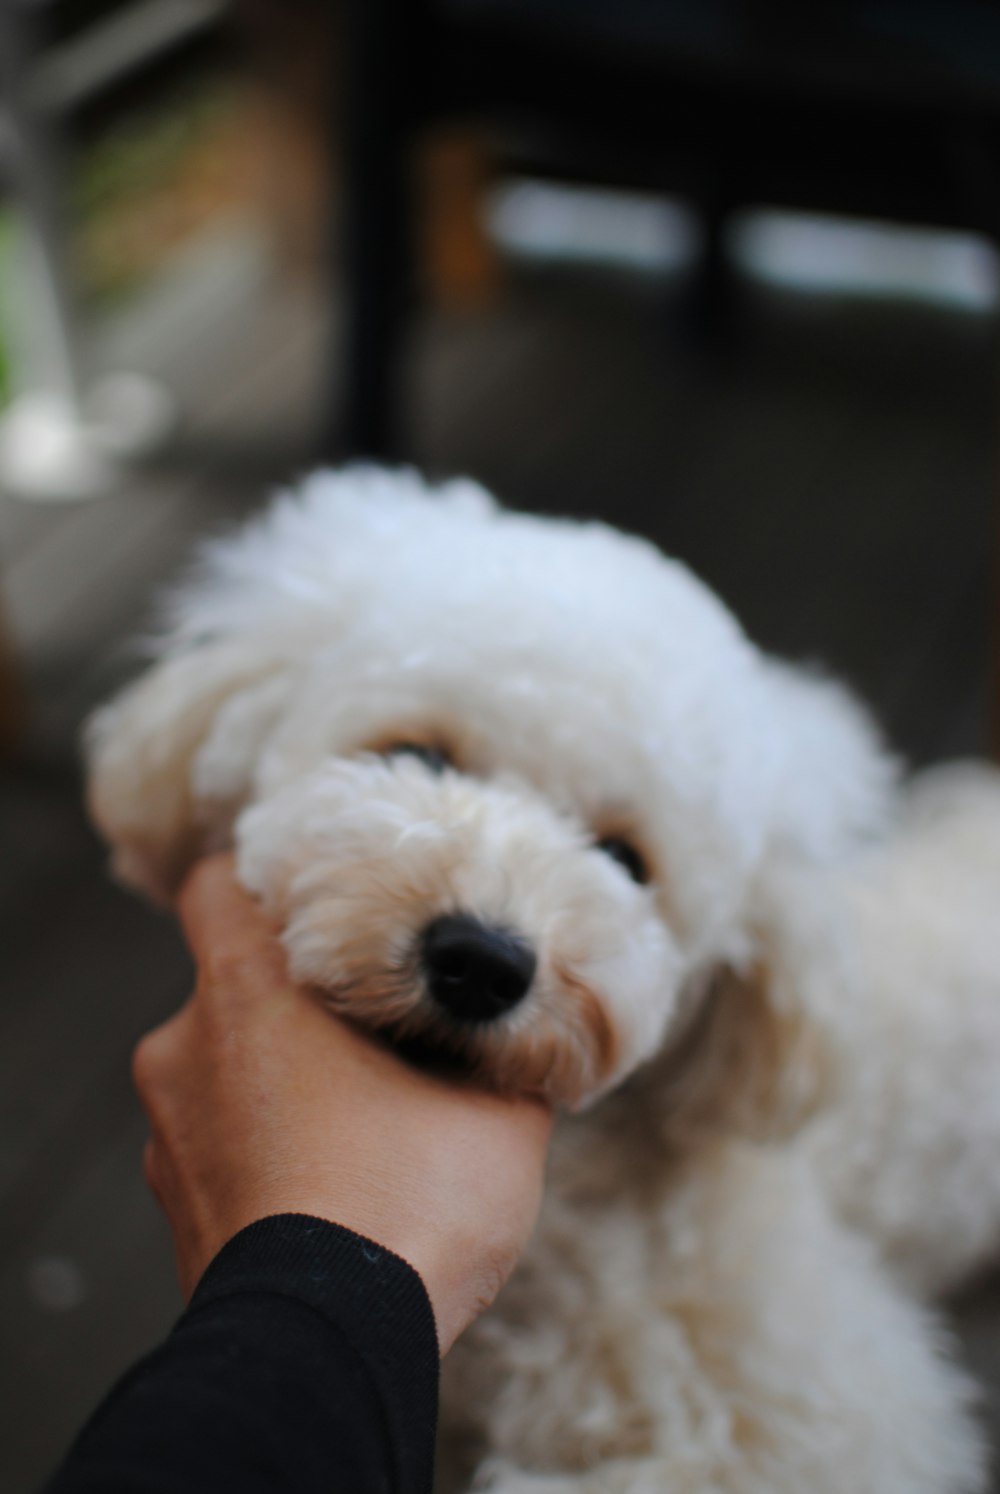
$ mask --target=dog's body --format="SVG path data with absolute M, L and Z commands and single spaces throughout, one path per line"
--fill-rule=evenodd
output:
M 920 1299 L 980 1267 L 1000 1240 L 1000 778 L 981 768 L 900 787 L 868 721 L 843 691 L 760 656 L 714 597 L 681 567 L 613 531 L 502 514 L 470 483 L 428 493 L 414 476 L 357 472 L 319 476 L 241 536 L 214 548 L 200 577 L 178 596 L 161 663 L 94 721 L 92 801 L 125 878 L 163 897 L 204 847 L 234 840 L 241 877 L 283 925 L 292 968 L 353 1019 L 457 1059 L 487 1084 L 539 1093 L 580 1113 L 558 1127 L 543 1217 L 533 1246 L 495 1308 L 458 1344 L 445 1366 L 442 1484 L 513 1494 L 779 1494 L 795 1490 L 914 1494 L 981 1489 L 983 1457 L 966 1385 Z
M 1000 943 L 995 904 L 1000 886 L 1000 791 L 985 772 L 918 782 L 898 832 L 861 867 L 828 875 L 796 908 L 795 888 L 779 893 L 788 980 L 798 974 L 816 1007 L 837 1021 L 840 1078 L 808 1127 L 777 1147 L 729 1139 L 670 1142 L 676 1117 L 662 1099 L 670 1087 L 669 1060 L 655 1060 L 623 1088 L 560 1132 L 542 1225 L 518 1276 L 491 1314 L 459 1342 L 445 1366 L 446 1407 L 456 1408 L 452 1436 L 499 1452 L 490 1488 L 508 1494 L 656 1494 L 662 1491 L 904 1491 L 979 1487 L 977 1434 L 964 1417 L 969 1394 L 948 1361 L 939 1326 L 916 1303 L 984 1264 L 1000 1239 L 997 1079 Z M 575 1470 L 545 1479 L 516 1472 L 524 1468 Z M 462 1464 L 451 1487 L 468 1487 Z

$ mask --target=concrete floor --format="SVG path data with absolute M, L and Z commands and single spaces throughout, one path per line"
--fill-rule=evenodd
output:
M 797 657 L 819 658 L 867 694 L 902 751 L 918 761 L 982 750 L 991 684 L 991 590 L 996 553 L 994 325 L 956 312 L 747 291 L 740 334 L 727 357 L 708 358 L 684 333 L 685 283 L 642 276 L 538 268 L 516 274 L 497 309 L 468 317 L 425 315 L 415 327 L 410 354 L 413 457 L 437 471 L 471 471 L 516 506 L 600 516 L 649 534 L 693 565 L 730 600 L 759 641 Z M 237 234 L 202 248 L 155 300 L 108 335 L 115 357 L 137 359 L 171 381 L 189 415 L 175 446 L 120 494 L 76 508 L 33 510 L 0 498 L 0 587 L 32 696 L 33 722 L 20 759 L 0 772 L 4 852 L 0 864 L 0 1399 L 0 1490 L 33 1488 L 115 1374 L 169 1325 L 179 1306 L 168 1240 L 138 1173 L 144 1127 L 128 1085 L 127 1058 L 135 1037 L 185 996 L 189 965 L 170 922 L 111 887 L 81 810 L 75 738 L 83 713 L 133 667 L 126 642 L 141 625 L 152 590 L 173 571 L 194 537 L 249 512 L 273 484 L 308 465 L 330 319 L 317 293 L 272 282 L 253 239 Z M 957 1306 L 967 1356 L 987 1382 L 987 1414 L 1000 1430 L 1000 1285 L 988 1283 Z

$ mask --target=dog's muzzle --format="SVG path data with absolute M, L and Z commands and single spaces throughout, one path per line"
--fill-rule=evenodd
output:
M 459 1021 L 476 1024 L 492 1022 L 519 1003 L 530 989 L 537 965 L 535 954 L 524 941 L 505 929 L 491 927 L 466 914 L 452 914 L 437 918 L 423 930 L 420 946 L 420 961 L 428 993 L 437 1004 Z

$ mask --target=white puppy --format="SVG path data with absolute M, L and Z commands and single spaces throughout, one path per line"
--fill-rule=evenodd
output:
M 292 970 L 351 1019 L 469 1068 L 487 1084 L 543 1094 L 568 1112 L 557 1131 L 546 1206 L 534 1244 L 497 1305 L 456 1347 L 445 1366 L 441 1486 L 520 1494 L 925 1494 L 981 1489 L 984 1460 L 964 1375 L 950 1362 L 942 1329 L 919 1299 L 983 1263 L 1000 1235 L 1000 780 L 983 768 L 902 789 L 867 717 L 843 690 L 761 656 L 716 598 L 679 564 L 607 528 L 504 514 L 471 482 L 428 489 L 414 474 L 359 470 L 316 476 L 241 533 L 206 550 L 200 570 L 175 596 L 159 662 L 91 724 L 92 806 L 124 879 L 164 897 L 203 848 L 235 842 L 240 877 L 282 924 Z

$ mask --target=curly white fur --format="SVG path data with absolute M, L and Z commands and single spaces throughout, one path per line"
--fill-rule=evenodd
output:
M 481 1487 L 497 1494 L 799 1494 L 957 1494 L 982 1488 L 984 1460 L 966 1383 L 922 1297 L 982 1265 L 1000 1239 L 1000 779 L 984 768 L 903 787 L 867 716 L 842 689 L 760 655 L 717 599 L 680 565 L 607 528 L 505 514 L 468 481 L 429 490 L 415 474 L 358 470 L 316 476 L 240 534 L 206 549 L 199 572 L 174 597 L 158 664 L 93 720 L 91 803 L 124 878 L 163 898 L 204 847 L 235 842 L 241 878 L 281 923 L 293 970 L 354 1020 L 442 1048 L 493 1085 L 539 1092 L 573 1111 L 558 1128 L 547 1200 L 534 1244 L 496 1307 L 457 1345 L 445 1367 L 441 1488 Z M 462 1023 L 434 1003 L 416 951 L 428 923 L 454 911 L 515 932 L 538 956 L 528 996 L 493 1022 Z M 641 886 L 599 848 L 606 836 L 631 840 L 652 873 Z M 452 766 L 437 776 L 417 759 L 384 754 L 400 741 L 444 750 Z

